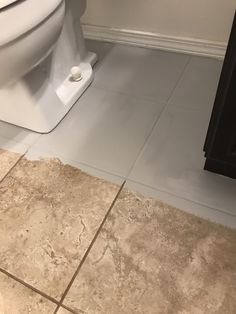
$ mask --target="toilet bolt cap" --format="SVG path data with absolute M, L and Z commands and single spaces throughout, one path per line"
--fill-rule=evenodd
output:
M 82 73 L 79 67 L 77 66 L 73 66 L 75 67 L 72 67 L 70 72 L 71 72 L 72 79 L 75 81 L 78 81 L 82 79 Z

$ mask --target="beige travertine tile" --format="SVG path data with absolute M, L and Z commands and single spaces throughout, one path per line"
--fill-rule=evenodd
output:
M 21 154 L 8 151 L 4 150 L 0 148 L 0 182 L 4 177 L 17 162 L 21 157 Z
M 0 267 L 49 295 L 59 299 L 73 275 L 119 189 L 118 186 L 90 176 L 73 167 L 64 165 L 57 160 L 31 161 L 22 159 L 7 178 L 0 185 L 0 211 L 1 215 L 0 224 Z
M 234 314 L 236 307 L 236 232 L 185 213 L 153 199 L 148 198 L 123 190 L 89 255 L 63 303 L 69 307 L 87 314 L 160 314 L 166 313 L 183 314 L 216 314 Z
M 34 290 L 29 289 L 16 281 L 10 278 L 4 274 L 0 273 L 0 313 L 3 314 L 29 314 L 27 313 L 34 314 L 53 314 L 56 308 L 56 304 L 55 304 L 38 294 L 33 291 Z
M 71 312 L 70 312 L 65 309 L 61 307 L 57 313 L 58 314 L 71 314 Z

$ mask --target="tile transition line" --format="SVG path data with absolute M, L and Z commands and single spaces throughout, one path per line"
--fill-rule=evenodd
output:
M 14 165 L 10 168 L 0 181 L 0 185 L 12 171 L 18 164 L 25 156 L 27 152 L 27 150 L 25 153 L 21 155 Z

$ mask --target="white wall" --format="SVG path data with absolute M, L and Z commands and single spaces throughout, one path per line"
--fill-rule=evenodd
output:
M 101 26 L 112 28 L 149 32 L 156 34 L 161 34 L 165 36 L 178 37 L 185 37 L 198 40 L 226 43 L 228 39 L 230 28 L 232 24 L 233 15 L 236 8 L 236 0 L 87 0 L 87 10 L 82 19 L 83 24 Z

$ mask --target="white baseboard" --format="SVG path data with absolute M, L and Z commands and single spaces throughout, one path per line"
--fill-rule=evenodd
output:
M 225 55 L 227 44 L 223 42 L 217 42 L 205 40 L 201 40 L 192 38 L 169 36 L 164 35 L 156 33 L 144 32 L 139 31 L 99 26 L 83 24 L 83 30 L 85 38 L 104 41 L 127 44 L 142 47 L 146 47 L 170 51 L 203 56 L 212 57 L 220 59 L 223 59 Z

